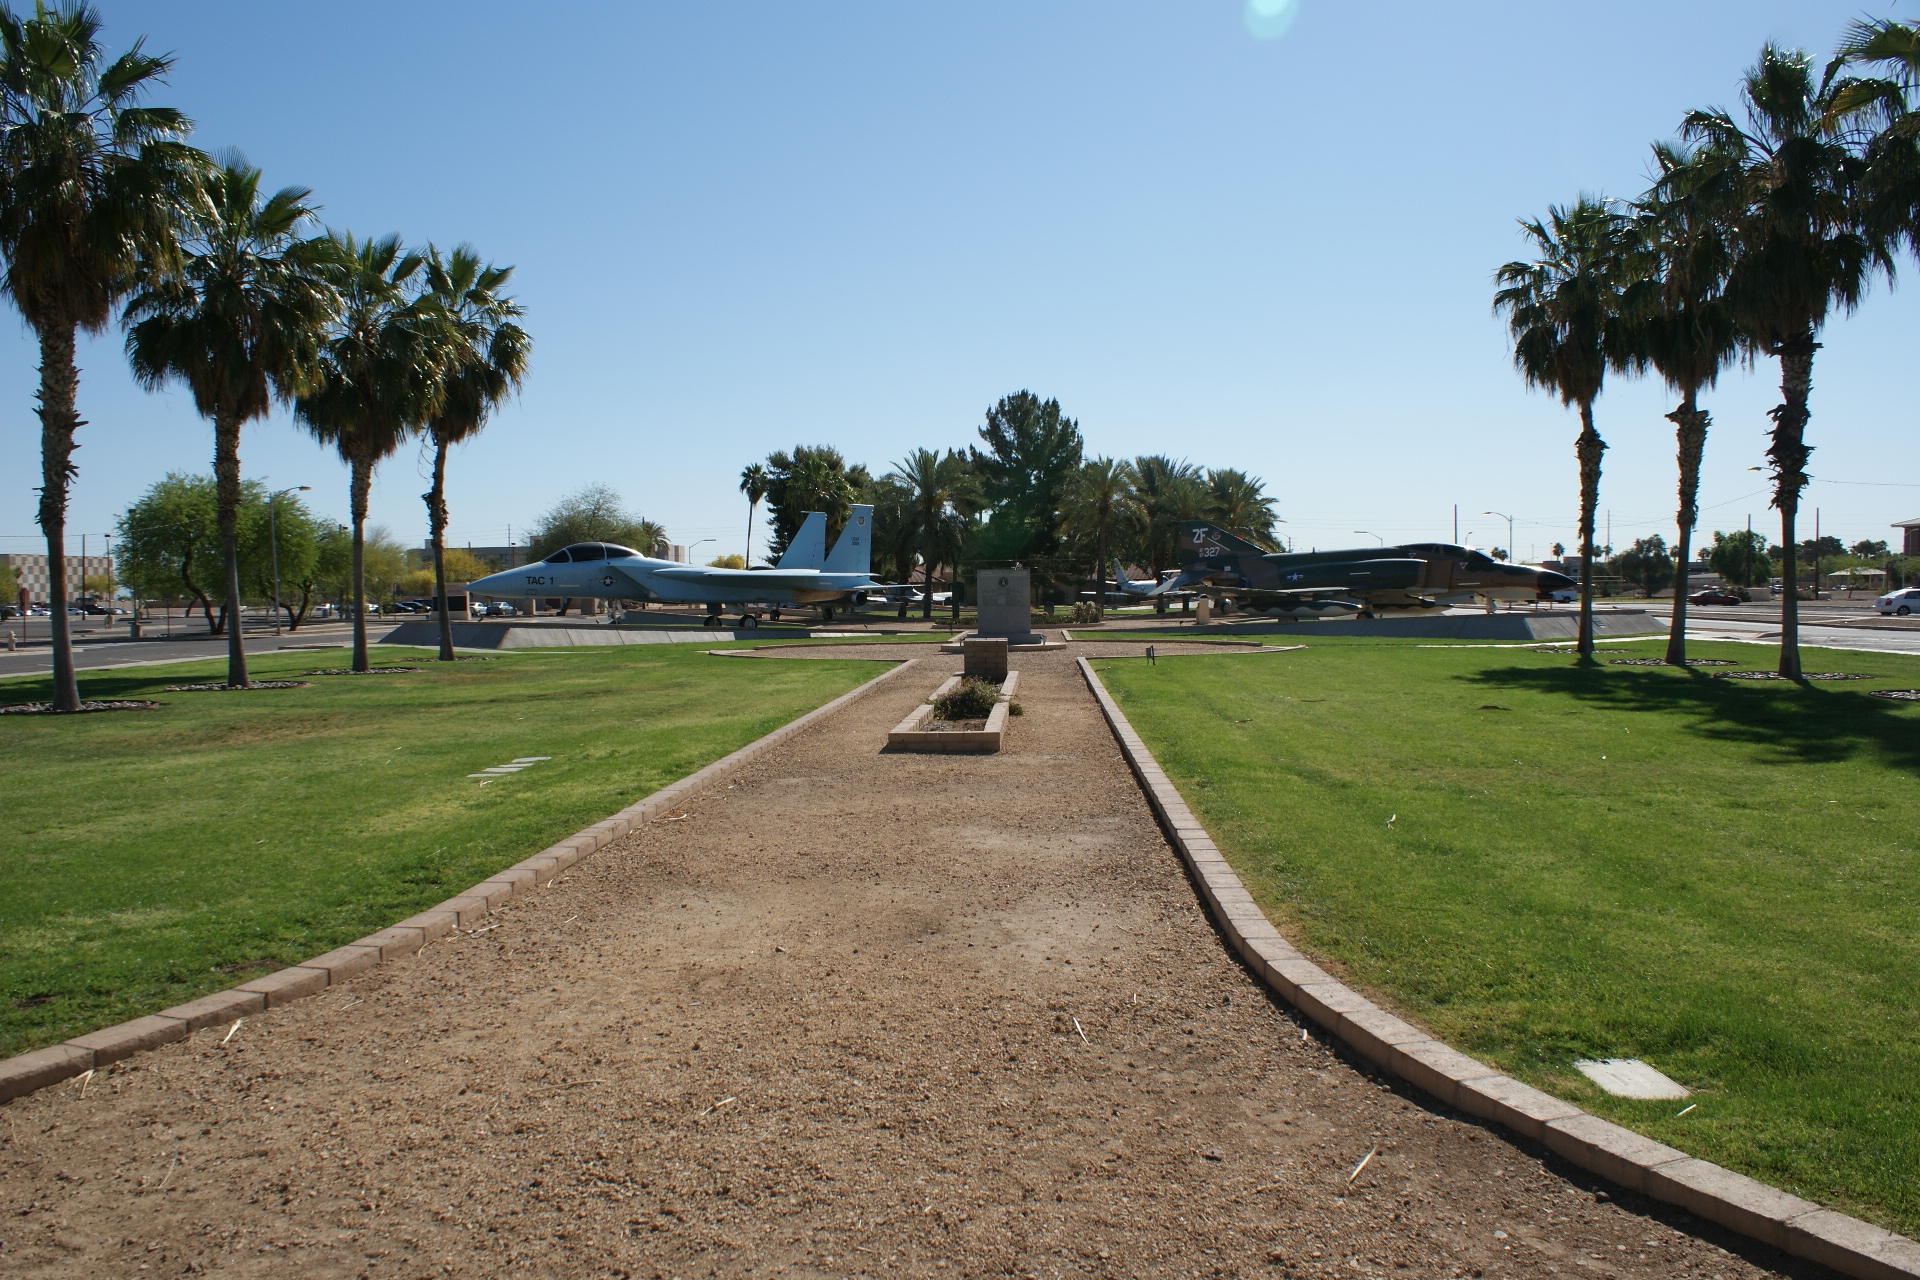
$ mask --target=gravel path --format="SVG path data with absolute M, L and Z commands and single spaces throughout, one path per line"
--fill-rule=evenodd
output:
M 1611 1200 L 1600 1185 L 1367 1076 L 1302 1028 L 1232 961 L 1204 917 L 1071 663 L 1076 651 L 1026 656 L 1010 749 L 991 758 L 883 754 L 884 733 L 957 664 L 916 645 L 919 666 L 645 831 L 601 853 L 551 889 L 499 911 L 487 927 L 221 1034 L 210 1032 L 6 1106 L 0 1141 L 0 1273 L 23 1276 L 950 1276 L 1745 1276 L 1822 1274 L 1730 1237 L 1690 1234 L 1685 1216 Z

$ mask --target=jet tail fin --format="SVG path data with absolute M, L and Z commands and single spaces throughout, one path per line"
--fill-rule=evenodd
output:
M 850 516 L 823 565 L 824 572 L 868 574 L 871 568 L 872 514 L 873 507 L 869 505 L 856 505 L 851 508 Z
M 806 512 L 802 524 L 789 541 L 775 567 L 779 569 L 821 569 L 826 559 L 825 536 L 826 518 L 823 512 Z
M 1158 594 L 1159 588 L 1155 585 L 1135 581 L 1127 575 L 1121 561 L 1116 558 L 1113 562 L 1114 579 L 1116 588 L 1122 595 L 1139 596 Z
M 1180 526 L 1179 554 L 1183 570 L 1203 561 L 1246 556 L 1261 557 L 1272 553 L 1268 549 L 1220 529 L 1205 521 L 1187 521 Z

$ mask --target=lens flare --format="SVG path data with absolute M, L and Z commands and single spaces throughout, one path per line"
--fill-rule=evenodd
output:
M 1257 40 L 1277 39 L 1286 34 L 1295 21 L 1300 7 L 1299 0 L 1247 0 L 1243 17 L 1247 29 Z

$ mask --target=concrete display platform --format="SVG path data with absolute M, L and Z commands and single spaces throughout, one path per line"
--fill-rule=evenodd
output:
M 1332 620 L 1279 623 L 1264 619 L 1255 622 L 1165 626 L 1136 625 L 1123 621 L 1117 624 L 1134 633 L 1163 632 L 1172 637 L 1285 634 L 1305 639 L 1323 636 L 1373 636 L 1409 638 L 1512 641 L 1576 639 L 1578 628 L 1577 614 L 1555 612 L 1549 613 L 1444 614 L 1413 617 Z M 1595 636 L 1609 637 L 1666 633 L 1668 622 L 1639 610 L 1595 612 Z M 1078 626 L 1079 639 L 1098 639 L 1098 629 Z
M 535 626 L 481 623 L 456 623 L 451 627 L 454 647 L 465 649 L 523 649 L 677 643 L 712 643 L 717 640 L 742 640 L 815 637 L 844 634 L 803 629 L 760 628 L 735 630 L 702 627 L 648 628 L 603 625 L 567 627 L 546 623 Z M 440 641 L 437 622 L 410 622 L 400 624 L 376 642 L 421 647 L 437 647 Z

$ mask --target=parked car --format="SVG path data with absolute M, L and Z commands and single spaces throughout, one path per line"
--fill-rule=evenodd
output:
M 1738 605 L 1744 603 L 1744 597 L 1716 588 L 1708 588 L 1692 594 L 1688 596 L 1688 601 L 1693 604 L 1702 605 Z
M 1920 588 L 1905 588 L 1886 593 L 1874 600 L 1876 609 L 1882 615 L 1908 616 L 1920 608 Z

